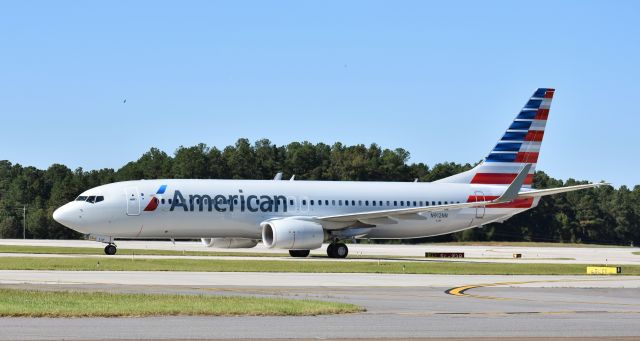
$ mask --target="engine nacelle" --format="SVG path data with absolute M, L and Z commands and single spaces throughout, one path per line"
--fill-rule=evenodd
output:
M 261 223 L 262 231 L 262 241 L 267 248 L 273 248 L 293 250 L 308 250 L 320 248 L 325 239 L 325 232 L 321 225 L 317 223 L 309 221 L 294 219 L 283 219 L 279 220 L 274 220 Z
M 201 238 L 203 245 L 207 247 L 224 248 L 252 248 L 256 246 L 258 242 L 257 240 L 244 238 Z

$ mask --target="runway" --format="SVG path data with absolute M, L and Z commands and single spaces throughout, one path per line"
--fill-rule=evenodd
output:
M 249 295 L 294 298 L 307 298 L 354 303 L 367 308 L 366 313 L 343 315 L 303 317 L 187 317 L 39 319 L 11 318 L 0 319 L 0 340 L 91 339 L 124 339 L 305 338 L 360 338 L 483 337 L 585 337 L 640 336 L 640 276 L 457 276 L 435 275 L 237 273 L 80 272 L 68 271 L 0 271 L 2 287 L 36 288 L 42 290 L 94 290 L 118 292 L 171 293 L 214 295 Z M 467 290 L 461 295 L 450 294 L 451 288 L 481 285 Z
M 380 258 L 389 257 L 389 261 L 396 257 L 425 260 L 425 252 L 465 252 L 465 259 L 449 259 L 445 261 L 453 261 L 511 263 L 539 263 L 640 265 L 640 255 L 634 255 L 633 252 L 640 252 L 640 248 L 634 247 L 597 247 L 585 245 L 573 247 L 477 246 L 431 244 L 409 245 L 349 244 L 350 256 L 355 256 L 371 258 Z M 160 250 L 238 253 L 253 253 L 281 255 L 288 255 L 287 250 L 268 249 L 261 244 L 252 249 L 228 249 L 208 248 L 197 242 L 191 242 L 179 241 L 174 244 L 169 241 L 129 241 L 117 241 L 118 248 L 125 249 Z M 5 239 L 0 241 L 0 245 L 37 246 L 72 247 L 84 247 L 102 249 L 104 244 L 92 241 L 82 240 L 35 240 Z M 212 256 L 147 256 L 135 255 L 141 258 L 155 258 L 212 259 Z M 306 260 L 333 260 L 326 257 L 326 244 L 318 250 L 312 250 L 311 256 L 321 256 L 317 258 L 311 257 Z M 291 260 L 290 257 L 249 257 L 253 260 Z M 6 254 L 0 253 L 0 256 L 24 256 L 24 254 Z M 67 257 L 87 257 L 86 255 L 57 255 Z M 221 259 L 243 259 L 238 257 L 214 257 Z M 92 255 L 88 257 L 113 257 L 102 255 Z M 347 261 L 358 261 L 358 258 L 348 258 Z M 513 258 L 514 254 L 520 254 L 522 258 Z M 131 257 L 115 255 L 115 257 Z M 47 257 L 53 255 L 41 255 Z
M 367 308 L 365 313 L 342 315 L 299 317 L 197 317 L 183 316 L 136 318 L 0 318 L 0 340 L 199 339 L 240 339 L 257 338 L 270 339 L 441 338 L 484 339 L 536 337 L 596 337 L 600 339 L 619 337 L 623 340 L 640 339 L 640 276 L 500 276 L 344 273 L 192 272 L 116 271 L 24 271 L 0 270 L 0 287 L 46 290 L 67 290 L 145 293 L 173 293 L 193 295 L 247 295 L 349 302 Z M 359 244 L 350 246 L 351 255 L 363 257 L 368 261 L 375 258 L 425 261 L 424 252 L 465 252 L 465 261 L 600 264 L 640 264 L 640 256 L 632 254 L 639 248 L 617 247 L 541 247 L 426 245 L 378 245 Z M 167 256 L 139 255 L 134 257 L 275 260 L 289 261 L 290 257 L 277 257 L 287 251 L 266 249 L 260 245 L 252 250 L 209 249 L 196 242 L 138 241 L 118 241 L 120 249 L 137 249 L 272 253 L 274 257 Z M 102 244 L 90 241 L 1 240 L 0 244 L 103 248 Z M 100 255 L 4 254 L 0 257 L 112 257 Z M 310 257 L 303 261 L 331 260 L 325 257 Z M 312 251 L 312 255 L 324 256 L 324 249 Z M 513 252 L 522 254 L 523 259 L 513 259 Z M 336 262 L 363 260 L 355 258 Z

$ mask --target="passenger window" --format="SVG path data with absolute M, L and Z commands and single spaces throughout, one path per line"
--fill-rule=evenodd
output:
M 355 204 L 355 200 L 352 200 L 351 202 L 353 207 L 354 206 L 357 204 Z
M 97 202 L 95 203 L 100 202 L 104 200 L 104 196 L 97 196 L 95 202 Z
M 423 206 L 423 201 L 420 201 L 419 204 L 421 206 Z
M 394 201 L 394 206 L 398 206 L 397 201 Z
M 161 204 L 165 204 L 165 199 L 163 199 L 165 198 L 161 199 Z
M 168 199 L 168 203 L 171 204 L 172 204 L 172 199 L 170 199 L 172 198 Z
M 429 206 L 429 201 L 427 201 L 425 202 L 426 206 Z
M 345 200 L 345 206 L 349 206 L 349 200 Z
M 314 203 L 314 200 L 310 200 L 310 203 L 313 207 Z
M 290 199 L 290 205 L 293 206 L 294 204 L 294 200 Z
M 367 199 L 365 202 L 365 206 L 369 206 L 369 202 Z
M 322 200 L 318 200 L 318 205 L 321 206 L 322 204 Z
M 332 200 L 332 205 L 335 206 L 336 206 L 336 201 L 334 200 Z
M 302 201 L 302 205 L 306 205 L 306 200 L 303 199 Z
M 329 200 L 325 200 L 325 206 L 328 206 L 329 204 Z
M 383 201 L 379 201 L 379 206 L 383 206 Z
M 376 206 L 376 201 L 372 201 L 372 205 L 375 206 Z
M 436 205 L 435 201 L 432 201 L 431 203 L 434 207 Z
M 389 206 L 390 206 L 390 201 L 386 201 L 386 205 Z
M 359 204 L 357 205 L 362 206 L 362 200 L 359 200 L 358 202 Z
M 445 203 L 446 206 L 448 203 L 448 201 L 443 202 Z
M 413 201 L 413 205 L 414 207 L 418 205 L 417 204 L 416 201 Z
M 404 206 L 404 201 L 400 201 L 400 206 Z
M 442 205 L 442 202 L 440 201 L 438 201 L 438 205 Z

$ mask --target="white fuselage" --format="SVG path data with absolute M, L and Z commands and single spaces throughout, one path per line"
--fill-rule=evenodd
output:
M 358 182 L 344 181 L 287 181 L 265 180 L 174 180 L 145 180 L 120 182 L 91 188 L 80 195 L 87 197 L 104 197 L 100 202 L 76 201 L 68 203 L 56 211 L 56 220 L 73 229 L 83 233 L 122 238 L 240 238 L 261 239 L 261 223 L 270 219 L 292 217 L 319 217 L 356 212 L 362 212 L 478 201 L 501 195 L 507 187 L 502 185 L 484 185 L 445 183 Z M 524 205 L 504 205 L 497 207 L 466 208 L 439 212 L 422 212 L 418 217 L 391 219 L 386 223 L 377 224 L 359 238 L 413 238 L 440 235 L 506 219 L 538 204 L 538 198 Z

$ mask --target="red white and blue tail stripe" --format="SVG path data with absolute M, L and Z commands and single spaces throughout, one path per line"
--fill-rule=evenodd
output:
M 518 173 L 526 163 L 533 164 L 523 186 L 531 187 L 533 176 L 538 158 L 551 103 L 555 90 L 550 88 L 538 88 L 519 113 L 490 153 L 481 163 L 472 170 L 443 179 L 438 182 L 484 184 L 509 184 L 514 180 Z

